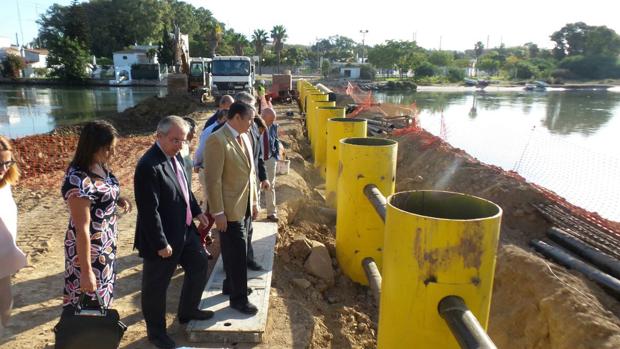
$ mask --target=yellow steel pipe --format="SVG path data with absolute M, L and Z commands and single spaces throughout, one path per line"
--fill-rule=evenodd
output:
M 348 137 L 361 138 L 366 137 L 367 133 L 367 123 L 365 119 L 345 118 L 332 118 L 327 121 L 326 161 L 326 202 L 332 207 L 336 207 L 336 201 L 338 173 L 338 168 L 340 145 L 340 140 Z
M 382 282 L 378 336 L 378 348 L 430 348 L 455 349 L 460 348 L 448 326 L 438 313 L 438 303 L 448 295 L 461 297 L 483 327 L 487 328 L 502 210 L 499 206 L 485 199 L 458 193 L 438 191 L 411 191 L 394 194 L 387 199 L 387 209 L 385 229 L 385 243 L 383 251 Z
M 315 102 L 324 102 L 328 101 L 329 96 L 325 94 L 319 93 L 313 93 L 306 96 L 306 125 L 308 138 L 311 143 L 315 140 L 312 139 L 313 135 L 313 131 L 315 123 Z
M 312 128 L 312 133 L 308 134 L 310 142 L 311 147 L 311 151 L 314 159 L 316 160 L 316 156 L 317 134 L 318 112 L 318 108 L 323 107 L 336 107 L 336 102 L 327 100 L 328 101 L 313 101 L 310 106 L 310 108 L 307 113 L 307 119 L 309 116 L 309 120 L 311 120 Z
M 362 260 L 367 257 L 373 258 L 381 271 L 384 230 L 384 223 L 366 197 L 363 191 L 366 185 L 373 184 L 386 196 L 394 192 L 395 185 L 397 142 L 388 139 L 374 138 L 345 138 L 340 141 L 339 171 L 337 191 L 336 255 L 340 266 L 344 273 L 354 281 L 365 285 L 369 285 L 362 267 Z
M 326 177 L 326 145 L 327 141 L 326 137 L 327 131 L 327 120 L 333 118 L 345 118 L 345 108 L 333 106 L 321 106 L 317 104 L 315 115 L 314 132 L 313 138 L 317 142 L 313 142 L 314 146 L 314 166 L 319 168 L 321 176 L 324 178 Z

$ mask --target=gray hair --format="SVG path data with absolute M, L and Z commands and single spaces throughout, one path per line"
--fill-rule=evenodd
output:
M 190 124 L 181 117 L 174 115 L 170 115 L 165 117 L 160 120 L 157 126 L 157 133 L 167 135 L 173 125 L 176 125 L 182 129 L 186 133 L 188 133 L 190 129 Z
M 253 107 L 256 103 L 256 100 L 254 96 L 247 92 L 243 91 L 242 92 L 238 92 L 234 97 L 234 101 L 239 101 L 249 105 Z

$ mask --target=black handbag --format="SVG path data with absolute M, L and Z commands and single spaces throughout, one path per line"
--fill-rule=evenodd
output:
M 127 327 L 120 319 L 118 311 L 114 309 L 109 309 L 105 307 L 101 297 L 97 294 L 97 305 L 88 307 L 86 295 L 82 294 L 79 302 L 76 307 L 70 306 L 65 307 L 61 315 L 60 320 L 54 328 L 55 336 L 55 349 L 117 349 Z

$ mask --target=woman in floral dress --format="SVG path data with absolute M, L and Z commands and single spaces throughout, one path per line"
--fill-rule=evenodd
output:
M 116 210 L 117 206 L 127 212 L 131 211 L 131 203 L 120 196 L 120 188 L 118 180 L 110 171 L 107 164 L 114 155 L 117 138 L 117 132 L 112 125 L 104 121 L 94 121 L 86 124 L 82 129 L 75 154 L 66 172 L 62 189 L 62 194 L 70 209 L 70 218 L 65 240 L 65 279 L 63 307 L 76 306 L 82 293 L 87 293 L 87 299 L 95 300 L 94 291 L 99 295 L 107 307 L 113 299 L 113 292 L 116 275 L 115 266 L 117 235 L 117 219 Z

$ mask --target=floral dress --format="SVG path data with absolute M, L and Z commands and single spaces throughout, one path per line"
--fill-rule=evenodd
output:
M 90 213 L 90 250 L 91 258 L 90 262 L 97 282 L 97 291 L 107 307 L 113 299 L 113 289 L 116 276 L 115 269 L 115 264 L 117 237 L 117 223 L 116 206 L 120 193 L 119 182 L 111 172 L 106 171 L 106 178 L 102 178 L 96 175 L 71 167 L 66 174 L 61 191 L 65 201 L 72 197 L 85 198 L 91 200 Z M 80 287 L 80 263 L 77 252 L 76 230 L 72 219 L 70 219 L 65 238 L 65 280 L 63 302 L 63 306 L 76 305 L 81 294 Z

